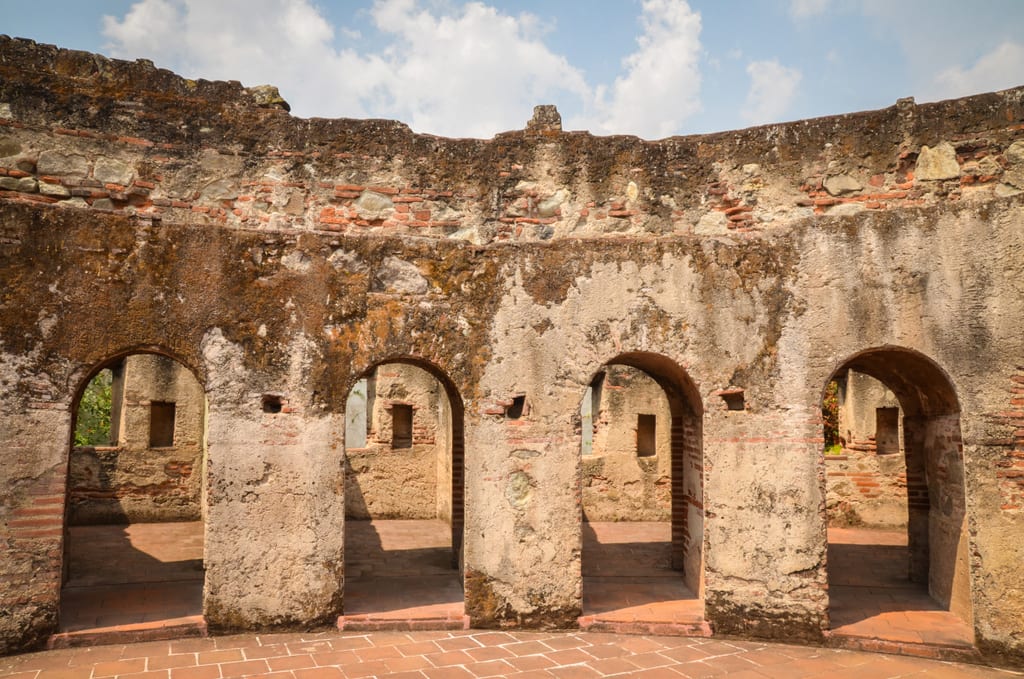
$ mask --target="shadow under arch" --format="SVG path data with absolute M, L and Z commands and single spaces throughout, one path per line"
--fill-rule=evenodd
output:
M 458 614 L 450 623 L 462 626 L 462 577 L 454 584 L 452 569 L 461 573 L 465 518 L 464 497 L 464 406 L 460 392 L 444 370 L 431 361 L 412 355 L 391 355 L 375 361 L 349 379 L 345 432 L 346 496 L 345 602 L 340 624 L 349 630 L 367 625 L 367 614 L 383 627 L 403 611 L 415 610 L 410 617 L 434 619 L 444 606 L 454 609 L 457 588 Z M 387 456 L 393 461 L 419 455 L 423 447 L 433 448 L 438 472 L 434 479 L 437 513 L 428 521 L 448 520 L 447 541 L 451 550 L 444 566 L 448 575 L 438 567 L 435 528 L 425 524 L 418 527 L 419 537 L 400 525 L 408 522 L 403 509 L 371 509 L 388 504 L 380 501 L 384 493 L 395 499 L 410 487 L 392 487 L 395 481 L 388 479 L 378 488 L 361 487 L 360 479 L 367 479 L 366 468 L 358 473 L 353 464 L 378 466 L 380 477 L 388 476 Z M 365 418 L 361 445 L 352 446 L 353 396 L 360 384 L 367 387 L 355 419 Z M 443 399 L 435 403 L 423 390 L 424 375 L 438 385 Z M 439 411 L 424 417 L 428 402 Z M 405 366 L 416 370 L 387 370 L 389 367 Z M 400 586 L 392 580 L 395 576 L 404 578 Z M 383 543 L 390 540 L 393 544 L 389 550 Z M 439 613 L 451 617 L 450 610 Z
M 703 405 L 697 385 L 683 367 L 665 355 L 649 352 L 623 352 L 609 359 L 593 374 L 588 391 L 592 399 L 591 417 L 600 419 L 603 428 L 605 415 L 596 413 L 606 398 L 595 393 L 604 391 L 603 380 L 611 367 L 624 366 L 638 371 L 657 385 L 667 401 L 669 428 L 668 444 L 670 543 L 667 559 L 669 568 L 682 572 L 682 576 L 673 576 L 671 580 L 680 581 L 691 594 L 685 597 L 698 603 L 703 600 L 703 532 L 704 528 L 703 491 L 703 448 L 702 433 Z M 644 415 L 636 414 L 637 437 L 634 464 L 645 465 L 643 456 L 653 461 L 654 450 L 642 450 Z M 702 620 L 703 607 L 691 605 L 681 618 L 677 613 L 670 621 L 689 620 L 689 615 Z M 584 525 L 584 543 L 595 540 L 594 530 L 587 520 L 585 502 L 581 502 Z M 585 597 L 584 618 L 595 611 L 595 607 L 587 605 L 589 597 Z M 654 600 L 675 597 L 679 594 L 655 595 Z M 658 418 L 656 413 L 648 422 L 656 429 Z M 586 460 L 581 450 L 581 471 Z M 654 404 L 648 397 L 648 409 Z M 640 621 L 657 623 L 661 620 Z M 663 570 L 661 576 L 669 575 Z
M 823 386 L 822 397 L 830 383 L 852 371 L 866 375 L 880 382 L 895 395 L 902 411 L 902 436 L 906 473 L 906 503 L 907 507 L 906 562 L 907 581 L 923 587 L 938 606 L 959 618 L 969 629 L 972 625 L 968 535 L 966 523 L 966 491 L 960 420 L 960 403 L 952 379 L 934 360 L 915 350 L 893 345 L 884 345 L 857 352 L 837 365 Z M 835 607 L 836 589 L 830 585 L 830 608 Z M 838 553 L 838 546 L 829 545 L 834 557 Z M 830 581 L 835 577 L 834 568 L 829 568 Z M 930 640 L 922 633 L 925 643 Z
M 70 377 L 76 384 L 71 402 L 71 418 L 65 476 L 65 505 L 61 559 L 62 580 L 59 629 L 68 635 L 115 625 L 136 624 L 143 639 L 149 628 L 157 636 L 168 620 L 176 619 L 184 634 L 190 626 L 202 629 L 205 530 L 206 394 L 198 372 L 185 358 L 160 344 L 142 344 L 116 350 Z M 110 370 L 109 401 L 104 404 L 110 432 L 105 441 L 87 445 L 75 445 L 84 395 L 103 370 Z

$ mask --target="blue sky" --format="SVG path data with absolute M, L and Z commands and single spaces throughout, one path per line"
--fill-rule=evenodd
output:
M 522 128 L 537 103 L 556 103 L 566 129 L 588 129 L 597 134 L 635 134 L 650 139 L 884 107 L 907 95 L 925 102 L 1024 84 L 1024 0 L 785 0 L 562 0 L 484 1 L 468 3 L 455 0 L 52 0 L 35 3 L 0 0 L 0 33 L 126 58 L 146 58 L 185 76 L 277 85 L 297 117 L 380 117 L 402 120 L 419 132 L 458 136 L 489 137 L 499 131 Z

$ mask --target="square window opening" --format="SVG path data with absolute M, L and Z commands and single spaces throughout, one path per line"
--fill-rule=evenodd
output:
M 392 448 L 399 449 L 410 448 L 412 445 L 413 421 L 413 407 L 408 404 L 392 404 Z
M 264 394 L 262 397 L 262 410 L 264 413 L 275 414 L 282 412 L 283 405 L 282 396 L 275 394 Z
M 519 419 L 524 415 L 525 407 L 525 395 L 520 395 L 513 397 L 511 405 L 506 408 L 505 415 L 506 419 Z
M 174 445 L 175 412 L 175 402 L 150 402 L 150 426 L 149 447 L 153 448 L 164 447 L 170 447 Z
M 656 455 L 656 416 L 652 414 L 638 414 L 637 419 L 637 430 L 636 449 L 638 457 L 650 457 Z

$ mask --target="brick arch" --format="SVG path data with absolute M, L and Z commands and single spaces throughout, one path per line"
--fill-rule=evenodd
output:
M 465 515 L 464 497 L 465 493 L 465 457 L 464 404 L 458 388 L 442 368 L 429 360 L 413 355 L 396 355 L 375 361 L 354 375 L 346 390 L 346 395 L 358 381 L 371 375 L 380 367 L 390 364 L 406 364 L 422 369 L 435 378 L 441 385 L 449 402 L 452 421 L 451 444 L 451 529 L 452 561 L 454 568 L 460 565 L 464 537 Z
M 681 571 L 688 587 L 702 597 L 703 582 L 704 468 L 702 431 L 703 405 L 697 385 L 687 371 L 669 357 L 651 352 L 623 352 L 606 361 L 599 370 L 595 370 L 588 385 L 594 382 L 605 366 L 622 365 L 637 369 L 655 381 L 663 390 L 668 400 L 670 412 L 670 442 L 672 566 Z
M 847 358 L 834 369 L 825 386 L 841 372 L 850 369 L 866 374 L 886 384 L 898 398 L 907 415 L 932 417 L 960 413 L 960 405 L 952 379 L 940 366 L 927 356 L 915 350 L 891 345 L 884 345 L 861 351 Z
M 206 370 L 204 365 L 197 365 L 178 352 L 160 344 L 140 344 L 126 347 L 104 354 L 103 358 L 90 362 L 88 366 L 72 374 L 69 380 L 74 386 L 70 403 L 73 420 L 77 415 L 77 407 L 86 388 L 92 379 L 101 371 L 132 355 L 148 354 L 162 356 L 170 359 L 187 369 L 198 382 L 205 387 Z M 74 430 L 74 422 L 72 422 L 72 435 Z
M 971 621 L 971 604 L 966 529 L 966 494 L 960 418 L 960 404 L 955 386 L 947 372 L 928 356 L 915 350 L 897 346 L 885 345 L 857 352 L 840 363 L 823 385 L 822 394 L 832 380 L 850 368 L 880 381 L 896 395 L 903 413 L 902 424 L 907 483 L 908 549 L 908 576 L 911 581 L 926 584 L 932 597 L 965 620 Z

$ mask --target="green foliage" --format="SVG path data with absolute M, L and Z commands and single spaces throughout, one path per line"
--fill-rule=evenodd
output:
M 111 445 L 112 372 L 106 368 L 96 375 L 86 387 L 79 404 L 74 440 L 75 446 Z
M 822 404 L 821 412 L 824 424 L 824 445 L 826 452 L 838 447 L 841 449 L 839 437 L 838 393 L 838 386 L 837 382 L 833 380 L 827 385 L 825 395 Z
M 843 455 L 843 450 L 842 445 L 838 443 L 834 444 L 834 445 L 826 447 L 824 451 L 824 455 L 832 456 Z

